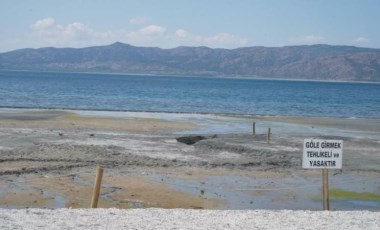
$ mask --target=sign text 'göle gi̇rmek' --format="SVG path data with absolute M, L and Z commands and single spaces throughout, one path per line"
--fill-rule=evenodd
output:
M 303 152 L 302 168 L 309 169 L 342 169 L 343 145 L 343 140 L 331 140 L 309 139 L 304 139 Z

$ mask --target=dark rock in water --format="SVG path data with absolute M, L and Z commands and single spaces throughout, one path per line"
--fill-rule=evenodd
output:
M 192 145 L 198 142 L 199 141 L 206 139 L 206 137 L 202 136 L 182 136 L 184 137 L 180 137 L 176 138 L 177 141 L 181 143 L 187 144 L 188 145 Z

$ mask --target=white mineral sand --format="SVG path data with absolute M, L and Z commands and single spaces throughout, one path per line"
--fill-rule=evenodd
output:
M 196 210 L 170 209 L 134 209 L 130 210 L 112 209 L 57 209 L 53 210 L 39 209 L 0 209 L 0 229 L 321 229 L 325 230 L 332 229 L 380 229 L 380 212 L 358 211 L 287 211 L 289 210 L 277 211 L 252 210 L 244 211 Z

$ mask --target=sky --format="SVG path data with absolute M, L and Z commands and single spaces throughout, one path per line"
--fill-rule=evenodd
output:
M 149 46 L 165 48 L 173 48 L 179 46 L 206 46 L 214 48 L 234 48 L 252 46 L 260 46 L 275 47 L 293 45 L 327 44 L 334 45 L 352 45 L 361 47 L 380 48 L 380 0 L 0 0 L 0 53 L 22 48 L 59 47 L 83 47 L 112 44 L 117 41 L 137 46 Z

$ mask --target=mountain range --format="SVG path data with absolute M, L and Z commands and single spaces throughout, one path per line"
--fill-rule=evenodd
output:
M 202 47 L 186 47 L 182 46 L 170 49 L 163 49 L 156 47 L 139 47 L 117 42 L 111 45 L 82 48 L 55 48 L 51 47 L 35 49 L 30 48 L 0 53 L 0 69 L 52 71 L 103 72 L 174 75 L 199 76 L 220 76 L 289 79 L 345 81 L 359 81 L 380 82 L 380 49 L 364 48 L 349 46 L 315 45 L 275 47 L 247 47 L 232 49 L 226 49 Z

